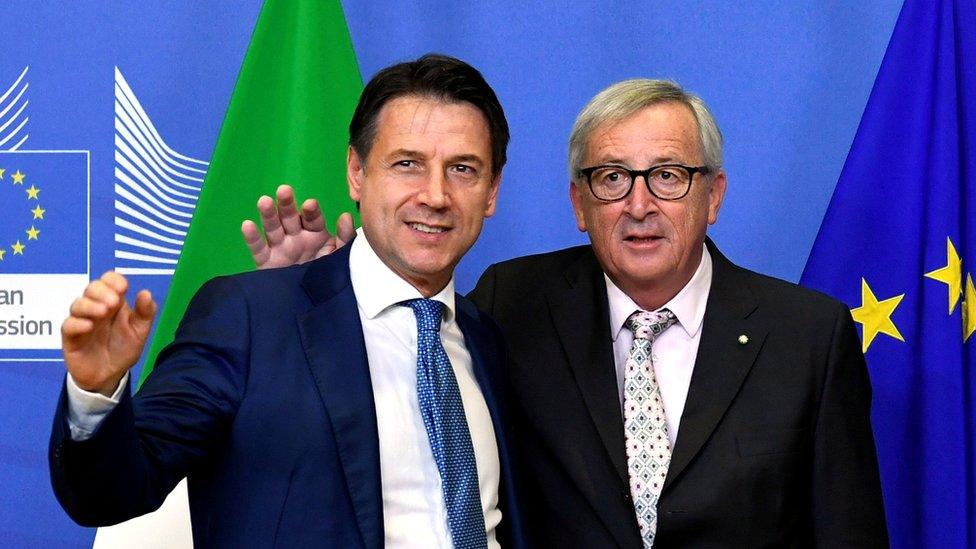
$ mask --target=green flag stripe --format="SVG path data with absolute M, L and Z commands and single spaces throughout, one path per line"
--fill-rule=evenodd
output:
M 256 23 L 199 198 L 156 330 L 140 378 L 140 384 L 147 377 L 160 350 L 170 342 L 191 297 L 206 280 L 219 275 L 245 271 L 254 266 L 239 231 L 241 220 L 256 216 L 255 201 L 260 194 L 271 194 L 281 182 L 293 185 L 299 200 L 312 195 L 320 199 L 327 219 L 335 219 L 339 212 L 354 210 L 345 185 L 345 162 L 349 123 L 363 86 L 341 4 L 334 0 L 266 0 Z

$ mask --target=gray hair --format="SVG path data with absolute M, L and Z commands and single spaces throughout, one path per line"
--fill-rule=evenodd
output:
M 574 123 L 569 142 L 569 164 L 570 180 L 576 181 L 586 152 L 587 142 L 595 129 L 605 123 L 620 121 L 649 106 L 667 102 L 684 104 L 691 109 L 698 127 L 699 141 L 704 162 L 713 174 L 721 168 L 723 138 L 714 118 L 703 101 L 697 96 L 682 89 L 677 83 L 668 80 L 632 79 L 616 83 L 598 93 L 582 110 Z

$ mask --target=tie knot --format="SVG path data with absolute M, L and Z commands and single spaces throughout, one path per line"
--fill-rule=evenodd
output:
M 402 302 L 401 305 L 411 308 L 415 315 L 417 322 L 418 332 L 439 332 L 444 305 L 442 302 L 430 299 L 413 299 Z
M 640 310 L 635 311 L 625 322 L 625 326 L 633 332 L 635 339 L 643 339 L 652 342 L 662 333 L 671 326 L 677 322 L 676 316 L 668 309 L 663 309 L 659 311 L 651 312 Z

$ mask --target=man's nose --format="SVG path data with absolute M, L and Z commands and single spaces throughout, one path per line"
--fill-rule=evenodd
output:
M 658 207 L 658 200 L 650 191 L 645 176 L 638 176 L 633 185 L 632 191 L 626 199 L 626 211 L 630 217 L 636 220 L 641 220 L 649 214 L 657 211 Z
M 435 209 L 443 209 L 448 203 L 448 183 L 442 170 L 436 170 L 431 173 L 418 197 L 421 203 Z

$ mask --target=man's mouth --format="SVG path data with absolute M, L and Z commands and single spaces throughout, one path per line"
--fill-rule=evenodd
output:
M 645 236 L 631 235 L 624 238 L 625 241 L 629 242 L 638 243 L 647 243 L 662 239 L 662 237 L 658 236 Z
M 434 226 L 416 222 L 411 222 L 407 224 L 414 230 L 428 234 L 437 234 L 442 233 L 447 231 L 449 229 L 446 227 L 442 227 Z

